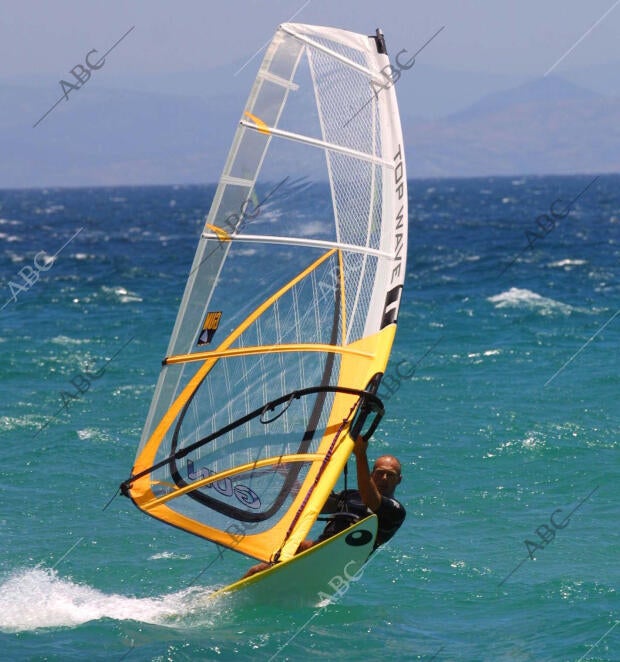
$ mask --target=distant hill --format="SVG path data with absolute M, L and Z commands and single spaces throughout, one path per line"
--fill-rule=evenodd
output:
M 214 182 L 219 176 L 253 76 L 244 71 L 238 79 L 220 72 L 207 87 L 197 75 L 148 81 L 145 89 L 109 89 L 103 86 L 109 79 L 88 83 L 81 89 L 72 92 L 34 129 L 33 125 L 62 94 L 58 83 L 0 83 L 0 187 L 162 184 Z M 412 177 L 437 177 L 515 174 L 561 174 L 591 172 L 619 172 L 620 98 L 605 96 L 552 76 L 477 98 L 474 89 L 498 89 L 499 79 L 412 69 L 406 85 L 404 79 L 397 87 L 408 155 L 408 174 Z M 432 120 L 420 118 L 425 108 L 434 117 L 439 107 L 415 101 L 422 95 L 435 95 L 435 89 L 443 107 L 459 108 L 459 112 Z M 466 107 L 458 103 L 459 97 L 473 101 Z M 464 93 L 470 83 L 475 87 Z
M 44 94 L 38 89 L 9 86 L 0 87 L 1 108 L 0 113 L 0 187 L 135 184 L 199 183 L 217 180 L 236 126 L 243 101 L 236 101 L 236 112 L 230 111 L 225 98 L 208 101 L 199 98 L 122 90 L 110 90 L 94 86 L 70 92 L 68 101 L 63 100 L 35 129 L 34 124 L 60 96 L 60 87 Z
M 516 88 L 484 97 L 466 110 L 439 120 L 427 122 L 404 118 L 404 130 L 410 141 L 408 168 L 409 176 L 426 177 L 532 174 L 563 174 L 597 172 L 620 172 L 620 122 L 620 98 L 608 98 L 555 77 L 550 77 L 529 82 Z
M 620 60 L 615 62 L 601 63 L 584 67 L 579 67 L 562 74 L 564 79 L 592 90 L 606 96 L 613 97 L 620 96 Z
M 510 109 L 525 104 L 543 104 L 567 101 L 577 101 L 586 102 L 602 98 L 600 94 L 553 76 L 546 78 L 540 78 L 529 81 L 516 87 L 495 92 L 484 96 L 463 111 L 449 115 L 449 119 L 464 119 Z

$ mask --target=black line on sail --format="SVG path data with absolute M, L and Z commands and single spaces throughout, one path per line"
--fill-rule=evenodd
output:
M 215 432 L 182 449 L 177 450 L 174 454 L 137 473 L 132 475 L 120 485 L 121 493 L 125 496 L 129 496 L 129 491 L 133 482 L 142 478 L 165 466 L 172 464 L 176 460 L 182 458 L 217 438 L 259 416 L 265 412 L 270 411 L 281 404 L 287 402 L 292 398 L 296 399 L 322 391 L 334 393 L 343 393 L 362 397 L 376 403 L 381 407 L 383 406 L 381 401 L 374 393 L 360 389 L 336 386 L 325 386 L 323 387 L 312 387 L 296 390 L 274 400 L 227 425 Z

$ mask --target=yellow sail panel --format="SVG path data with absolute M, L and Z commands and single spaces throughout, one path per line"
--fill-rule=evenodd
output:
M 343 335 L 339 277 L 325 302 L 327 324 L 320 335 L 312 334 L 313 342 L 283 342 L 289 329 L 283 328 L 276 344 L 257 346 L 252 340 L 266 337 L 262 326 L 271 327 L 287 308 L 301 311 L 308 297 L 315 297 L 338 270 L 338 251 L 331 249 L 315 259 L 253 310 L 215 350 L 170 358 L 169 363 L 200 363 L 137 456 L 132 479 L 126 483 L 126 491 L 139 507 L 169 523 L 223 544 L 228 536 L 214 532 L 240 526 L 261 532 L 252 536 L 253 550 L 249 540 L 240 547 L 235 538 L 234 547 L 260 558 L 265 554 L 273 555 L 275 542 L 282 545 L 294 515 L 287 516 L 288 506 L 304 484 L 310 485 L 318 471 L 315 464 L 299 457 L 309 453 L 321 453 L 321 443 L 326 449 L 337 430 L 342 429 L 343 417 L 333 425 L 328 417 L 336 402 L 348 401 L 346 412 L 351 415 L 359 399 L 359 393 L 341 395 L 328 387 L 336 381 L 342 354 L 352 353 L 360 360 L 372 358 L 368 351 L 340 345 Z M 231 391 L 228 399 L 220 399 L 232 381 L 246 380 L 245 388 L 238 392 Z M 318 368 L 319 386 L 304 390 L 304 380 Z M 283 458 L 271 472 L 261 464 L 265 456 Z M 260 389 L 246 379 L 253 373 L 259 375 Z M 204 479 L 214 473 L 220 477 L 217 482 Z M 265 386 L 277 379 L 277 390 Z M 290 456 L 296 456 L 296 462 L 284 461 Z M 239 472 L 240 465 L 254 468 Z M 312 321 L 323 325 L 323 316 Z
M 330 462 L 330 454 L 339 448 L 346 439 L 347 426 L 361 396 L 351 388 L 341 393 L 333 389 L 328 394 L 336 398 L 332 413 L 333 423 L 328 423 L 320 437 L 316 453 L 282 455 L 278 457 L 260 460 L 216 473 L 195 462 L 196 455 L 191 450 L 173 471 L 167 462 L 164 468 L 173 481 L 154 478 L 163 467 L 141 474 L 136 471 L 129 487 L 129 494 L 137 505 L 151 515 L 190 532 L 262 560 L 272 560 L 286 540 L 301 511 L 313 492 L 325 468 Z M 293 407 L 298 409 L 294 417 L 301 423 L 298 433 L 292 432 L 292 439 L 303 440 L 303 432 L 308 430 L 298 415 L 303 409 L 298 401 L 306 396 L 300 395 L 293 404 L 286 402 L 286 410 L 265 416 L 277 420 L 285 415 L 291 417 Z M 233 517 L 224 528 L 212 527 L 202 520 L 208 507 L 214 510 L 207 519 L 217 519 L 217 514 Z M 322 392 L 307 394 L 314 398 L 326 395 Z M 278 489 L 273 489 L 274 478 Z M 274 510 L 274 500 L 279 506 Z M 242 509 L 241 504 L 251 506 Z

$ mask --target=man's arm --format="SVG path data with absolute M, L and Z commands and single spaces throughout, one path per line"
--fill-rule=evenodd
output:
M 362 500 L 367 507 L 374 512 L 378 510 L 382 502 L 382 498 L 371 476 L 366 451 L 367 443 L 360 435 L 356 440 L 353 452 L 356 458 L 357 480 L 358 489 Z

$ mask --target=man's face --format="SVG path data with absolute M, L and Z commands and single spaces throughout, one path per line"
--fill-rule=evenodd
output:
M 396 487 L 401 481 L 400 465 L 395 458 L 388 457 L 380 458 L 376 461 L 371 476 L 379 492 L 385 496 L 392 496 Z

